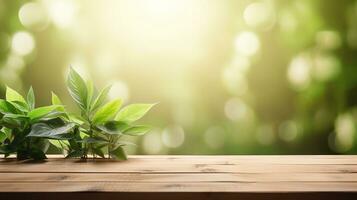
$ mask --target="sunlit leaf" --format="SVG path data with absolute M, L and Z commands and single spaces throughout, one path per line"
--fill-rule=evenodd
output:
M 67 83 L 68 88 L 69 92 L 72 97 L 82 110 L 86 110 L 87 108 L 88 90 L 85 82 L 79 74 L 72 68 L 70 68 L 70 72 L 68 76 Z
M 32 87 L 31 86 L 27 94 L 27 103 L 29 110 L 33 110 L 35 107 L 35 97 L 34 92 Z
M 57 105 L 52 105 L 50 106 L 40 107 L 33 110 L 29 112 L 27 116 L 29 117 L 31 121 L 35 121 L 40 119 L 45 116 L 59 107 L 61 106 Z
M 52 105 L 63 105 L 63 104 L 59 97 L 53 92 L 51 94 L 51 99 Z M 60 111 L 65 111 L 64 107 L 60 106 L 62 107 L 58 107 L 57 110 Z
M 141 125 L 138 125 L 131 127 L 127 129 L 122 133 L 126 135 L 137 136 L 143 135 L 152 129 L 151 128 L 150 126 Z
M 61 150 L 66 149 L 68 149 L 66 148 L 70 145 L 68 141 L 67 140 L 63 140 L 49 139 L 49 141 L 52 145 Z
M 118 99 L 117 99 L 109 102 L 102 107 L 98 109 L 98 110 L 94 115 L 92 121 L 94 124 L 98 124 L 103 123 L 114 118 L 120 108 L 120 107 L 122 104 L 122 100 Z
M 92 81 L 90 80 L 88 80 L 86 84 L 87 90 L 88 91 L 87 94 L 87 109 L 89 110 L 94 97 L 93 98 L 94 92 L 94 86 Z
M 143 117 L 155 104 L 132 104 L 125 107 L 121 110 L 120 111 L 116 117 L 115 120 L 121 121 L 129 123 L 133 122 Z
M 94 101 L 91 107 L 91 110 L 94 111 L 100 107 L 103 103 L 107 97 L 108 94 L 110 90 L 111 86 L 108 86 L 106 87 L 102 90 Z
M 0 112 L 4 114 L 7 113 L 15 113 L 13 114 L 17 113 L 17 111 L 16 107 L 9 102 L 5 100 L 1 99 L 0 100 Z
M 9 101 L 19 101 L 25 103 L 26 103 L 26 102 L 22 95 L 21 95 L 17 92 L 11 88 L 7 86 L 6 89 L 6 100 Z

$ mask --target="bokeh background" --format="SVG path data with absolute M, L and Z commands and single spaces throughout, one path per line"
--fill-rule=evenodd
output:
M 83 1 L 63 0 L 0 0 L 0 97 L 4 96 L 5 84 L 24 92 L 32 85 L 35 89 L 38 106 L 50 103 L 50 92 L 55 91 L 74 112 L 75 108 L 65 87 L 65 77 L 70 64 L 88 79 L 92 79 L 98 88 L 113 84 L 110 98 L 121 97 L 128 103 L 143 102 L 160 102 L 142 121 L 153 125 L 155 129 L 143 137 L 135 140 L 139 147 L 127 149 L 132 154 L 357 154 L 357 0 L 352 0 L 208 0 L 93 0 Z

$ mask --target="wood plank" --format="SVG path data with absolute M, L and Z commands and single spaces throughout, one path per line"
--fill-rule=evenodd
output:
M 73 182 L 77 181 L 90 182 L 123 182 L 162 183 L 170 183 L 207 182 L 227 183 L 244 182 L 296 182 L 300 181 L 309 182 L 357 182 L 357 174 L 335 173 L 337 174 L 325 173 L 294 173 L 288 174 L 272 173 L 250 174 L 229 173 L 225 174 L 213 174 L 199 173 L 195 174 L 189 173 L 169 173 L 165 174 L 149 173 L 142 174 L 132 173 L 0 173 L 0 183 L 13 182 L 59 182 Z
M 128 161 L 120 162 L 103 159 L 89 159 L 84 162 L 77 159 L 64 159 L 59 156 L 53 156 L 45 162 L 40 163 L 36 162 L 20 161 L 13 159 L 0 159 L 0 192 L 207 192 L 260 193 L 333 192 L 357 192 L 357 156 L 323 156 L 318 155 L 314 156 L 130 156 Z

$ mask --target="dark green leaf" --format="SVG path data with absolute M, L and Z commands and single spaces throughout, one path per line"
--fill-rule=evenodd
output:
M 98 147 L 96 148 L 94 148 L 92 149 L 93 153 L 94 153 L 102 158 L 105 158 L 104 153 L 102 149 L 103 148 Z
M 7 138 L 7 134 L 5 132 L 1 131 L 0 132 L 0 143 L 3 143 Z
M 86 137 L 81 140 L 77 140 L 77 142 L 84 143 L 91 143 L 102 144 L 106 144 L 109 142 L 105 139 L 100 137 Z
M 122 134 L 122 133 L 125 129 L 129 128 L 129 125 L 123 122 L 115 121 L 111 121 L 107 122 L 103 125 L 97 125 L 96 127 L 100 130 L 108 134 L 114 135 L 118 135 Z
M 28 135 L 28 137 L 37 137 L 53 139 L 60 139 L 58 140 L 64 139 L 68 139 L 72 137 L 71 132 L 75 127 L 75 124 L 73 123 L 69 123 L 65 125 L 58 127 L 52 127 L 45 123 L 38 123 L 33 125 L 32 126 L 31 131 Z
M 119 160 L 127 160 L 127 157 L 123 148 L 121 147 L 123 146 L 118 146 L 117 148 L 111 151 L 110 152 L 111 157 L 112 157 Z
M 0 122 L 0 124 L 8 128 L 22 128 L 24 125 L 29 119 L 29 118 L 23 115 L 17 114 L 5 114 L 2 118 Z
M 84 155 L 84 151 L 82 150 L 73 150 L 71 151 L 70 151 L 66 157 L 67 158 L 73 158 L 82 157 Z
M 46 155 L 45 154 L 42 150 L 38 149 L 31 149 L 30 153 L 30 157 L 34 159 L 35 160 L 42 160 L 47 159 Z
M 67 83 L 67 87 L 68 85 L 69 92 L 72 97 L 79 106 L 81 109 L 85 111 L 87 108 L 88 90 L 84 80 L 82 78 L 73 68 L 70 68 L 70 72 L 68 76 Z

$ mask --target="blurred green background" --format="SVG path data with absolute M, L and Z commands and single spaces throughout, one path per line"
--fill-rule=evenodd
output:
M 88 79 L 92 79 L 98 88 L 113 84 L 110 96 L 123 98 L 127 103 L 144 102 L 158 104 L 143 121 L 151 124 L 156 128 L 143 137 L 134 140 L 139 147 L 127 149 L 132 154 L 357 154 L 357 0 L 263 0 L 259 1 L 245 0 L 94 0 L 87 1 L 57 0 L 0 0 L 0 96 L 4 98 L 4 88 L 6 84 L 23 92 L 32 85 L 35 89 L 38 105 L 50 104 L 50 91 L 55 91 L 71 109 L 76 110 L 65 87 L 65 77 L 70 64 Z

